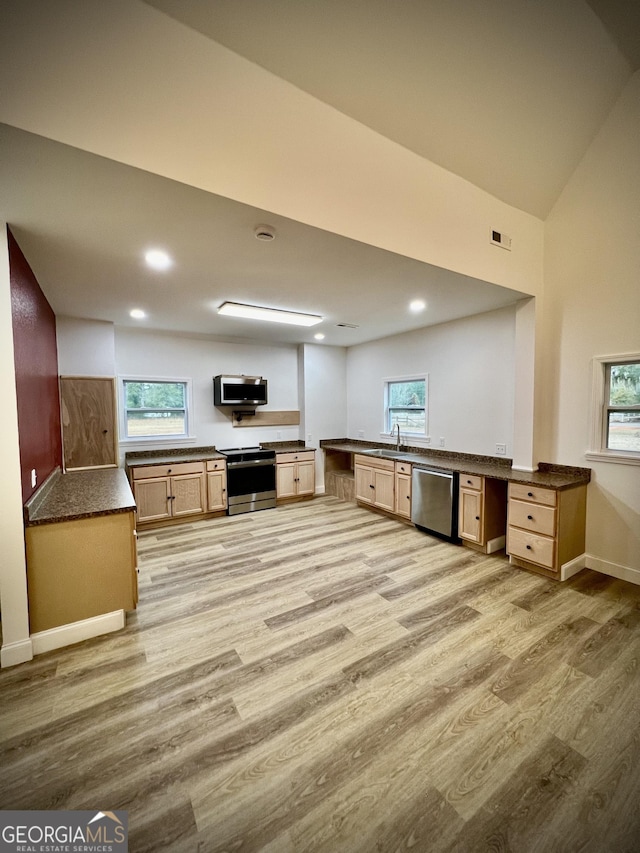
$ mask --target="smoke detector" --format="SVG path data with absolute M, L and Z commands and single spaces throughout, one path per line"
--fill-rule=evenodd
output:
M 264 242 L 269 242 L 275 240 L 275 230 L 272 226 L 266 225 L 260 225 L 255 228 L 254 232 L 255 238 Z

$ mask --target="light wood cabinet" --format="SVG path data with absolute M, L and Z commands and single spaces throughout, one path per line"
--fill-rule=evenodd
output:
M 411 519 L 411 488 L 412 466 L 404 462 L 395 462 L 395 513 L 404 518 Z
M 135 520 L 133 511 L 129 511 L 31 526 L 27 526 L 25 530 L 30 632 L 36 633 L 119 610 L 129 611 L 135 609 L 138 598 L 136 561 Z
M 356 455 L 354 461 L 356 500 L 385 510 L 391 513 L 395 513 L 395 464 L 393 460 L 360 455 Z
M 276 453 L 276 493 L 277 499 L 285 499 L 311 497 L 315 494 L 315 451 L 295 451 L 297 452 Z
M 137 507 L 138 521 L 142 523 L 158 521 L 185 516 L 205 513 L 206 507 L 205 462 L 178 463 L 173 465 L 152 465 L 133 468 L 133 489 Z
M 460 473 L 459 490 L 458 533 L 464 544 L 486 553 L 493 553 L 505 547 L 506 537 L 506 523 L 507 485 L 506 481 Z
M 585 545 L 586 485 L 582 484 L 568 489 L 560 490 L 509 483 L 507 550 L 512 564 L 560 579 L 570 576 L 583 565 L 579 559 L 583 554 Z
M 227 506 L 227 481 L 226 460 L 207 460 L 206 465 L 207 493 L 207 510 L 211 512 L 215 511 L 226 510 Z

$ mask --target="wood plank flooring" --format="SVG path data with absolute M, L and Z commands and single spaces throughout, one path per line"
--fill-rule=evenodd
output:
M 0 672 L 0 804 L 3 809 L 128 809 L 131 851 L 246 851 L 335 853 L 480 851 L 622 853 L 640 850 L 640 587 L 585 571 L 563 585 L 509 566 L 504 555 L 485 556 L 438 540 L 396 521 L 329 496 L 277 509 L 146 532 L 140 536 L 140 604 L 123 631 L 35 658 L 33 662 Z

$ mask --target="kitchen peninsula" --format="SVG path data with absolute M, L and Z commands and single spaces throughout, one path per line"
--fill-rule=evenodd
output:
M 135 531 L 135 502 L 123 469 L 110 468 L 62 473 L 57 468 L 25 505 L 24 512 L 30 629 L 37 652 L 41 652 L 123 627 L 125 611 L 136 609 L 138 594 Z

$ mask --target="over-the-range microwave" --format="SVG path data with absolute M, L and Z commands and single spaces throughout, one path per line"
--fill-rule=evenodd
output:
M 267 380 L 257 376 L 233 375 L 218 375 L 213 378 L 214 392 L 214 406 L 230 406 L 239 407 L 263 405 L 267 404 Z

